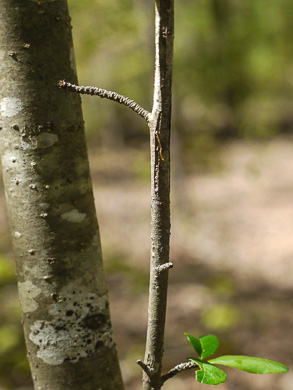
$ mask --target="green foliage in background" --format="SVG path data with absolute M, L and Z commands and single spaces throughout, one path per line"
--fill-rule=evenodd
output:
M 194 154 L 198 151 L 197 136 L 206 145 L 208 154 L 214 139 L 234 137 L 265 138 L 284 132 L 291 131 L 293 119 L 291 107 L 293 102 L 293 48 L 291 42 L 293 27 L 290 16 L 293 11 L 293 3 L 289 0 L 261 0 L 257 1 L 223 0 L 183 0 L 176 3 L 176 23 L 174 85 L 174 103 L 173 128 L 182 138 L 184 148 L 193 144 Z M 80 83 L 96 85 L 128 95 L 149 109 L 151 102 L 153 63 L 153 10 L 147 0 L 125 0 L 117 1 L 87 0 L 86 4 L 77 0 L 69 0 L 74 29 L 73 29 Z M 128 110 L 88 96 L 84 106 L 88 133 L 99 137 L 103 145 L 111 148 L 136 143 L 148 139 L 148 134 L 143 122 Z
M 30 383 L 30 377 L 29 366 L 27 361 L 22 329 L 20 309 L 18 300 L 17 291 L 15 287 L 16 283 L 16 274 L 14 262 L 2 255 L 0 257 L 0 303 L 1 301 L 0 312 L 0 387 L 2 386 L 6 389 L 14 389 L 18 383 Z
M 188 359 L 197 363 L 200 369 L 196 371 L 196 380 L 201 383 L 213 385 L 217 385 L 226 381 L 226 375 L 222 370 L 214 365 L 222 365 L 251 373 L 260 374 L 285 373 L 288 372 L 288 367 L 281 363 L 265 359 L 255 357 L 243 356 L 230 356 L 232 355 L 223 356 L 206 361 L 206 359 L 215 353 L 219 345 L 219 339 L 214 335 L 208 335 L 198 338 L 195 337 L 189 334 L 186 334 L 187 338 L 200 358 L 188 358 Z

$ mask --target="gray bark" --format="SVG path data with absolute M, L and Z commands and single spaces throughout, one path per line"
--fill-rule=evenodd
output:
M 88 163 L 80 98 L 77 94 L 70 94 L 57 88 L 57 81 L 66 78 L 77 82 L 69 16 L 66 0 L 2 0 L 0 4 L 0 110 L 0 146 L 3 174 L 9 218 L 17 267 L 19 293 L 23 315 L 23 324 L 29 360 L 36 390 L 122 390 L 123 386 L 110 322 L 107 289 L 103 273 L 100 243 Z
M 174 0 L 156 0 L 155 5 L 155 41 L 155 72 L 153 106 L 152 114 L 149 124 L 151 135 L 150 145 L 151 149 L 151 243 L 150 276 L 147 340 L 146 344 L 145 363 L 148 368 L 143 377 L 143 390 L 159 390 L 163 384 L 161 377 L 167 297 L 168 279 L 168 270 L 173 266 L 169 261 L 170 217 L 170 135 L 172 88 L 173 49 L 174 31 Z

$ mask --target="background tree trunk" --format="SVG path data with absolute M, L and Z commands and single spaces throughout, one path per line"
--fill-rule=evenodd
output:
M 123 389 L 122 381 L 110 322 L 107 289 L 103 272 L 101 251 L 86 149 L 80 98 L 77 94 L 70 94 L 57 88 L 58 80 L 66 78 L 77 82 L 69 16 L 66 0 L 2 0 L 0 4 L 0 42 L 1 156 L 8 211 L 17 267 L 19 291 L 23 315 L 24 331 L 33 378 L 36 390 L 72 390 Z

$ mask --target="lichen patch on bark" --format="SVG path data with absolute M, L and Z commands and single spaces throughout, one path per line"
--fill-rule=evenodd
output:
M 78 287 L 72 283 L 61 290 L 60 294 L 52 294 L 52 299 L 56 301 L 47 307 L 48 312 L 53 318 L 49 321 L 36 321 L 31 325 L 29 339 L 38 346 L 38 351 L 37 356 L 46 363 L 52 365 L 59 365 L 67 361 L 76 364 L 79 360 L 96 355 L 97 349 L 104 347 L 111 348 L 114 344 L 113 336 L 108 318 L 107 295 L 100 296 L 87 290 L 83 287 Z
M 84 221 L 87 216 L 85 213 L 81 213 L 76 209 L 75 209 L 68 211 L 61 215 L 61 218 L 66 220 L 70 222 L 79 223 L 83 221 Z
M 28 280 L 28 281 L 18 283 L 19 296 L 20 298 L 23 313 L 27 313 L 35 311 L 38 307 L 38 303 L 34 299 L 40 295 L 42 291 L 39 287 L 35 286 L 32 282 Z
M 50 147 L 52 146 L 59 141 L 59 139 L 57 135 L 53 133 L 43 133 L 41 134 L 36 136 L 30 137 L 29 143 L 31 148 L 34 149 L 36 149 L 41 148 L 41 149 Z
M 59 139 L 57 135 L 53 133 L 42 133 L 42 134 L 35 136 L 30 136 L 21 139 L 21 146 L 24 150 L 28 150 L 33 149 L 33 150 L 38 149 L 43 149 L 51 147 L 59 141 Z
M 7 98 L 3 98 L 0 103 L 0 111 L 2 116 L 5 117 L 11 117 L 15 116 L 24 108 L 23 105 L 22 101 L 18 98 L 14 97 L 5 97 Z

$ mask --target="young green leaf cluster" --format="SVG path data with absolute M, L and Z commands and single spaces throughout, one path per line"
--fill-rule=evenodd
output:
M 215 353 L 219 345 L 219 341 L 217 337 L 213 335 L 208 335 L 198 338 L 194 337 L 190 334 L 186 334 L 187 338 L 190 342 L 197 353 L 200 359 L 189 357 L 188 359 L 198 364 L 200 369 L 196 371 L 196 380 L 201 383 L 215 385 L 222 383 L 226 381 L 226 375 L 222 370 L 215 366 L 214 364 L 226 366 L 252 373 L 260 374 L 277 373 L 285 373 L 288 371 L 288 367 L 281 363 L 265 359 L 255 357 L 230 355 L 223 356 L 208 360 L 203 360 L 206 359 Z

